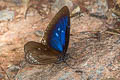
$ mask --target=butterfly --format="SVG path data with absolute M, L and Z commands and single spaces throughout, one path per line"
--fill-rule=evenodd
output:
M 44 35 L 40 43 L 38 42 L 31 41 L 27 42 L 24 46 L 25 58 L 28 63 L 38 65 L 48 64 L 55 63 L 65 62 L 67 59 L 68 54 L 66 53 L 68 48 L 69 43 L 70 31 L 70 14 L 69 10 L 67 6 L 65 6 L 60 10 L 59 11 L 52 20 L 47 27 L 44 33 Z

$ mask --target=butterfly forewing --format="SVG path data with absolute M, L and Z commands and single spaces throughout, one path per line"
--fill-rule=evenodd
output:
M 69 8 L 68 10 L 67 6 L 64 6 L 55 16 L 50 23 L 46 29 L 45 34 L 44 32 L 44 36 L 42 40 L 43 43 L 45 39 L 47 44 L 47 45 L 58 51 L 62 53 L 66 53 L 68 46 L 69 41 L 70 27 L 70 17 Z

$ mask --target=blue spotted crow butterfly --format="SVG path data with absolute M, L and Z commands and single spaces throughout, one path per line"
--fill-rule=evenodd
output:
M 69 42 L 70 30 L 70 14 L 69 10 L 67 6 L 64 6 L 55 16 L 49 24 L 44 33 L 44 35 L 41 41 L 41 43 L 36 42 L 32 41 L 28 42 L 24 45 L 25 58 L 28 63 L 35 64 L 46 64 L 57 63 L 64 62 L 67 58 L 66 59 L 67 55 L 67 50 Z

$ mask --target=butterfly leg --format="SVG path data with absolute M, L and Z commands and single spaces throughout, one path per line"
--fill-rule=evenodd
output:
M 72 56 L 68 55 L 68 58 L 74 59 L 73 60 L 77 60 L 74 58 Z M 68 53 L 69 54 L 69 53 Z
M 69 68 L 74 69 L 78 69 L 71 66 L 65 61 L 64 62 Z M 75 70 L 76 73 L 83 73 L 83 71 L 81 70 Z
M 77 69 L 72 67 L 71 67 L 65 60 L 64 62 L 65 64 L 72 69 Z
M 52 70 L 54 68 L 55 64 L 52 64 L 51 68 L 47 71 L 51 72 L 49 71 Z

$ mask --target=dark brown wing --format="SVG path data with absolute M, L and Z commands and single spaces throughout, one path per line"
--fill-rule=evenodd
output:
M 52 63 L 57 62 L 58 58 L 57 59 L 58 52 L 55 51 L 40 43 L 31 41 L 27 43 L 24 45 L 24 47 L 25 57 L 26 61 L 30 63 L 31 64 L 48 64 Z M 55 54 L 50 54 L 53 53 Z

